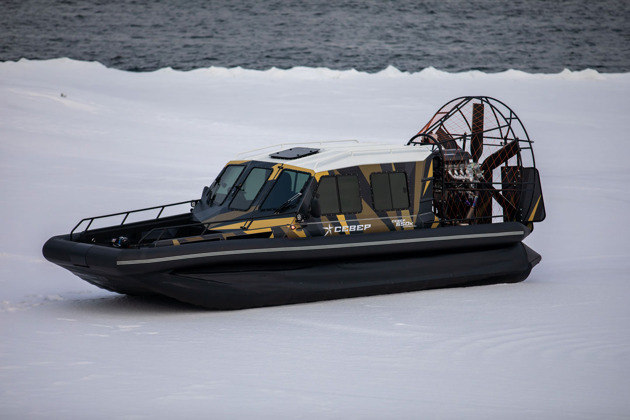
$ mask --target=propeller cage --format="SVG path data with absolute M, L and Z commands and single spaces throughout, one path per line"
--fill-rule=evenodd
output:
M 419 132 L 409 140 L 408 145 L 430 145 L 434 148 L 433 169 L 433 209 L 441 225 L 462 225 L 516 221 L 526 224 L 544 219 L 544 208 L 538 173 L 536 169 L 531 141 L 521 121 L 509 107 L 500 101 L 487 97 L 476 96 L 457 98 L 445 104 Z

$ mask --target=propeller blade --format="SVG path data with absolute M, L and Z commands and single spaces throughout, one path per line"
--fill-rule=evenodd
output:
M 511 158 L 517 155 L 520 151 L 519 140 L 514 140 L 507 144 L 486 158 L 484 162 L 482 163 L 481 168 L 484 174 L 491 173 L 495 169 L 501 165 L 506 162 Z
M 511 203 L 508 199 L 495 188 L 491 186 L 491 193 L 495 199 L 508 214 L 516 215 L 517 209 L 515 205 Z
M 442 144 L 444 148 L 449 149 L 457 149 L 459 148 L 457 144 L 452 137 L 441 125 L 437 131 L 437 135 L 438 141 Z
M 471 154 L 473 162 L 478 162 L 483 153 L 483 142 L 484 120 L 484 103 L 473 104 L 472 119 L 471 148 Z
M 509 214 L 517 215 L 517 209 L 515 205 L 508 199 L 498 190 L 494 186 L 487 182 L 485 182 L 480 184 L 480 190 L 485 191 L 488 193 L 492 194 L 493 197 L 504 210 Z

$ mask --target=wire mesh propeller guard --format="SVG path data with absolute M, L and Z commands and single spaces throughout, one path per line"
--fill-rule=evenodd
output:
M 478 96 L 459 97 L 442 106 L 425 126 L 409 140 L 408 145 L 432 145 L 437 153 L 433 161 L 434 197 L 434 211 L 441 225 L 459 225 L 514 221 L 524 222 L 523 208 L 529 208 L 532 203 L 523 203 L 522 192 L 525 186 L 524 168 L 535 168 L 532 143 L 521 121 L 509 107 L 500 101 L 489 97 Z

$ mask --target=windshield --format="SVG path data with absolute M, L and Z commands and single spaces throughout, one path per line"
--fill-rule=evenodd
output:
M 240 187 L 238 192 L 230 204 L 230 208 L 238 210 L 245 210 L 249 209 L 252 203 L 259 193 L 271 173 L 271 169 L 257 168 L 253 168 L 249 173 L 243 183 Z
M 228 165 L 215 181 L 210 188 L 208 195 L 208 202 L 211 206 L 213 204 L 222 205 L 229 192 L 232 188 L 245 167 L 238 165 Z

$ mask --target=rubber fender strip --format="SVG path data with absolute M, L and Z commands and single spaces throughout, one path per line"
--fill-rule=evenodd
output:
M 132 265 L 158 263 L 172 261 L 233 255 L 241 255 L 262 253 L 289 252 L 328 249 L 337 249 L 353 247 L 384 246 L 395 244 L 426 242 L 435 242 L 468 239 L 480 239 L 511 236 L 523 236 L 523 231 L 512 231 L 510 232 L 504 232 L 480 234 L 457 235 L 428 238 L 417 238 L 397 240 L 389 240 L 374 242 L 346 243 L 342 244 L 318 245 L 291 247 L 264 248 L 224 251 L 220 251 L 183 255 L 161 257 L 138 260 L 129 260 L 117 261 L 117 265 Z

